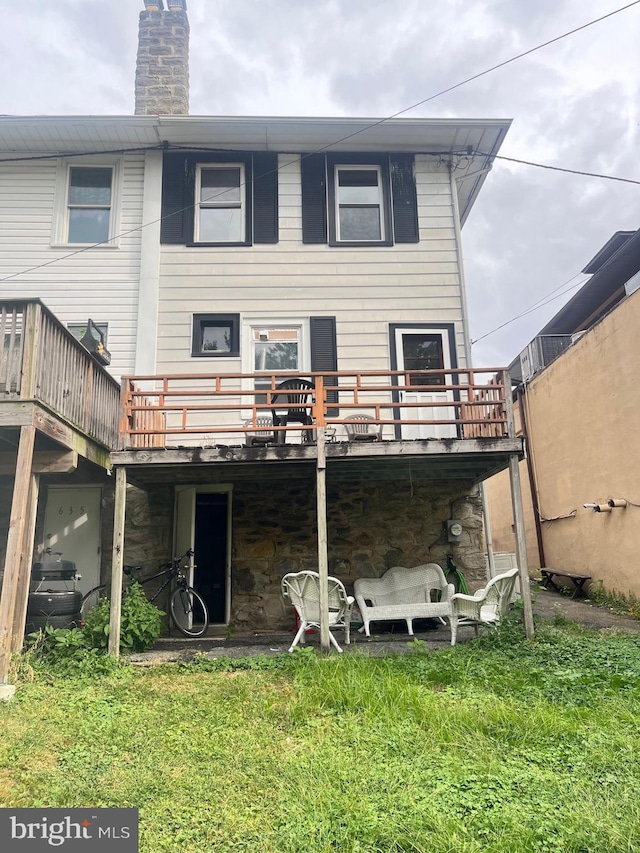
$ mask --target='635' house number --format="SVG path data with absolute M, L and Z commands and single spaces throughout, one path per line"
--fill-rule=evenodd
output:
M 67 507 L 62 505 L 58 509 L 58 515 L 60 516 L 67 515 L 72 516 L 76 514 L 76 512 L 81 515 L 85 513 L 86 509 L 84 505 L 82 505 L 76 509 L 71 505 Z

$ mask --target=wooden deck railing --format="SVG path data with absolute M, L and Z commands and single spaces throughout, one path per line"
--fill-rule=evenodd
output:
M 510 388 L 508 372 L 504 367 L 472 370 L 378 371 L 300 373 L 314 385 L 302 403 L 308 410 L 314 426 L 343 428 L 352 414 L 368 414 L 383 430 L 383 438 L 454 438 L 463 439 L 515 437 L 515 429 L 506 403 L 505 388 Z M 288 374 L 191 374 L 127 377 L 123 378 L 121 437 L 122 446 L 130 448 L 161 447 L 183 443 L 189 437 L 192 444 L 214 442 L 218 439 L 243 441 L 245 434 L 265 429 L 263 420 L 258 426 L 258 418 L 271 415 L 271 410 L 288 408 L 277 386 Z M 300 432 L 304 428 L 298 423 L 274 427 L 274 433 Z
M 105 370 L 95 363 L 87 351 L 39 300 L 0 300 L 0 406 L 3 400 L 33 400 L 43 403 L 55 413 L 93 439 L 110 448 L 117 447 L 120 407 L 120 386 Z

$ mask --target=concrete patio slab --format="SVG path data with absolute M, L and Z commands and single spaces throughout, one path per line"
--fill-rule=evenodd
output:
M 161 638 L 149 652 L 133 655 L 127 659 L 138 666 L 151 666 L 180 661 L 192 661 L 196 655 L 203 654 L 211 658 L 227 657 L 231 658 L 252 657 L 260 655 L 272 656 L 286 652 L 293 638 L 293 631 L 286 633 L 266 632 L 190 639 L 179 636 Z M 537 586 L 534 581 L 532 588 L 534 616 L 552 622 L 558 615 L 594 630 L 615 630 L 632 633 L 640 633 L 640 621 L 614 613 L 609 608 L 595 605 L 587 599 L 575 600 Z M 343 645 L 341 631 L 336 636 L 345 653 L 359 652 L 373 657 L 409 653 L 415 649 L 411 637 L 402 630 L 403 623 L 398 623 L 397 633 L 383 632 L 379 626 L 372 626 L 372 637 L 368 638 L 354 630 L 352 634 L 352 645 Z M 430 630 L 420 630 L 420 623 L 416 623 L 415 639 L 424 643 L 425 648 L 432 650 L 450 648 L 450 627 L 426 622 L 422 624 Z M 473 639 L 474 633 L 471 628 L 461 628 L 458 643 L 463 643 Z M 319 644 L 318 634 L 308 635 L 306 645 L 317 648 Z

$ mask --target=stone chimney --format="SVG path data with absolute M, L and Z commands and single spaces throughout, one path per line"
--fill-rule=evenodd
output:
M 144 0 L 145 10 L 140 13 L 138 50 L 135 86 L 135 115 L 187 115 L 189 111 L 189 28 L 186 0 Z

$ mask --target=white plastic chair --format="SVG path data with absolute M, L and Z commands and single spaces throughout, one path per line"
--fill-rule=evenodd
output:
M 320 580 L 318 572 L 308 571 L 286 574 L 282 580 L 282 594 L 285 600 L 294 605 L 299 618 L 299 628 L 288 651 L 292 652 L 298 643 L 304 643 L 306 630 L 310 628 L 320 628 Z M 346 594 L 345 587 L 339 579 L 329 576 L 328 581 L 329 621 L 329 639 L 338 652 L 343 653 L 331 631 L 334 627 L 344 629 L 345 644 L 350 645 L 350 629 L 351 609 L 355 598 Z
M 518 569 L 514 568 L 506 573 L 495 576 L 484 588 L 479 590 L 472 596 L 459 593 L 454 594 L 451 599 L 452 610 L 451 621 L 451 646 L 455 645 L 458 626 L 468 625 L 473 626 L 477 637 L 479 626 L 486 625 L 495 628 L 509 609 Z
M 348 442 L 363 441 L 382 441 L 382 426 L 375 423 L 375 419 L 369 415 L 363 414 L 354 414 L 345 419 L 345 427 L 347 434 Z
M 274 431 L 274 424 L 271 416 L 261 416 L 256 416 L 255 423 L 255 429 L 245 433 L 246 446 L 264 446 L 276 443 L 276 437 Z M 244 420 L 244 427 L 250 427 L 254 426 L 253 420 Z

